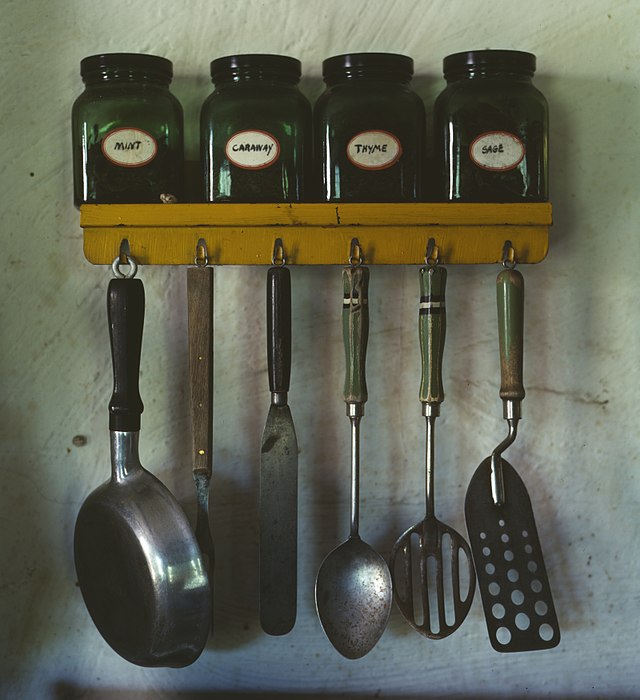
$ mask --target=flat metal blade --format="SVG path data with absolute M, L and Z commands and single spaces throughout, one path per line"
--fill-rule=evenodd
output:
M 289 406 L 271 404 L 263 433 L 261 452 L 259 521 L 260 525 L 260 619 L 263 630 L 272 636 L 285 634 L 293 628 L 296 619 L 297 597 L 297 502 L 298 480 L 298 446 L 293 422 Z
M 491 487 L 491 457 L 480 464 L 470 482 L 465 499 L 465 514 L 469 538 L 491 644 L 496 651 L 503 652 L 527 651 L 553 648 L 560 642 L 560 632 L 530 499 L 523 482 L 513 467 L 503 459 L 502 463 L 505 503 L 499 506 L 494 505 Z

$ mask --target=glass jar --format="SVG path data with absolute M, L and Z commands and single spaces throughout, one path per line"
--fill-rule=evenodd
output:
M 178 200 L 182 199 L 184 150 L 183 141 L 183 114 L 181 104 L 169 91 L 172 74 L 172 62 L 164 58 L 142 54 L 115 53 L 90 56 L 81 60 L 81 74 L 86 89 L 75 101 L 72 112 L 72 128 L 75 206 L 85 203 L 161 203 L 160 195 L 173 195 Z
M 301 63 L 293 57 L 266 54 L 249 54 L 224 57 L 211 62 L 211 74 L 215 89 L 203 104 L 201 112 L 201 148 L 205 202 L 291 202 L 304 200 L 307 195 L 307 182 L 311 153 L 311 105 L 297 87 L 301 73 Z
M 545 96 L 531 83 L 536 66 L 536 57 L 531 53 L 503 50 L 482 50 L 453 54 L 444 58 L 443 67 L 447 86 L 436 100 L 434 117 L 435 127 L 434 147 L 439 166 L 438 198 L 447 201 L 485 202 L 511 202 L 544 201 L 548 200 L 548 108 Z
M 356 53 L 331 57 L 325 60 L 322 67 L 326 90 L 317 100 L 314 111 L 314 132 L 316 148 L 316 170 L 321 198 L 326 201 L 377 202 L 419 201 L 423 195 L 425 136 L 425 111 L 423 102 L 409 87 L 413 72 L 413 59 L 404 55 L 379 53 Z

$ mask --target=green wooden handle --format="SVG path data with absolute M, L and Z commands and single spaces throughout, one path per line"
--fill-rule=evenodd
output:
M 422 362 L 422 376 L 420 388 L 420 401 L 429 404 L 440 404 L 444 399 L 444 393 L 442 377 L 442 362 L 444 349 L 446 329 L 445 296 L 446 279 L 447 275 L 446 269 L 441 267 L 425 267 L 420 270 L 420 293 L 419 334 Z
M 369 327 L 368 292 L 369 268 L 360 266 L 344 268 L 343 273 L 344 298 L 343 307 L 343 334 L 346 362 L 346 373 L 344 389 L 344 399 L 346 403 L 353 403 L 364 404 L 368 397 L 367 393 L 365 364 Z
M 520 401 L 525 398 L 525 391 L 523 383 L 523 336 L 524 314 L 524 279 L 519 271 L 512 269 L 507 269 L 500 272 L 497 277 L 497 291 L 501 378 L 500 396 L 503 400 Z

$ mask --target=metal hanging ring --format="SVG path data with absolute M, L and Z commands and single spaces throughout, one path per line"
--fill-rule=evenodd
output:
M 206 240 L 200 238 L 197 243 L 196 248 L 196 255 L 194 261 L 196 266 L 201 267 L 207 267 L 209 260 Z
M 125 255 L 126 260 L 123 264 L 122 259 L 122 252 L 114 260 L 112 264 L 112 268 L 114 276 L 119 279 L 131 279 L 135 277 L 138 269 L 138 265 L 134 258 L 129 255 Z M 128 265 L 130 269 L 125 275 L 120 269 L 120 265 Z
M 440 263 L 439 254 L 439 249 L 435 242 L 435 238 L 430 238 L 428 242 L 425 257 L 425 263 L 430 267 L 435 267 Z
M 276 266 L 282 267 L 286 265 L 286 258 L 282 238 L 276 238 L 274 245 L 272 256 L 272 264 Z
M 511 269 L 515 268 L 517 263 L 515 255 L 515 250 L 510 240 L 506 240 L 503 247 L 502 258 L 502 263 L 505 268 Z
M 350 253 L 348 261 L 350 266 L 355 268 L 363 264 L 364 260 L 362 248 L 357 238 L 352 238 L 350 246 Z

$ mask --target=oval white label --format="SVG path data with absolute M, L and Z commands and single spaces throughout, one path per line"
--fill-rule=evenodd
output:
M 138 167 L 146 165 L 155 158 L 158 148 L 156 141 L 150 134 L 140 129 L 124 127 L 112 130 L 103 139 L 101 148 L 105 157 L 114 164 L 125 167 Z
M 347 156 L 351 163 L 362 169 L 369 170 L 380 170 L 391 167 L 398 161 L 402 154 L 402 148 L 399 139 L 389 132 L 381 130 L 372 130 L 359 133 L 350 140 L 347 146 Z
M 525 154 L 525 147 L 521 140 L 513 134 L 502 131 L 485 132 L 479 136 L 470 144 L 470 157 L 475 164 L 484 169 L 494 171 L 506 171 L 516 168 L 523 159 Z
M 268 167 L 278 159 L 280 152 L 280 144 L 274 136 L 266 132 L 258 130 L 246 130 L 234 134 L 228 141 L 225 148 L 225 152 L 229 161 L 240 168 L 256 170 Z

